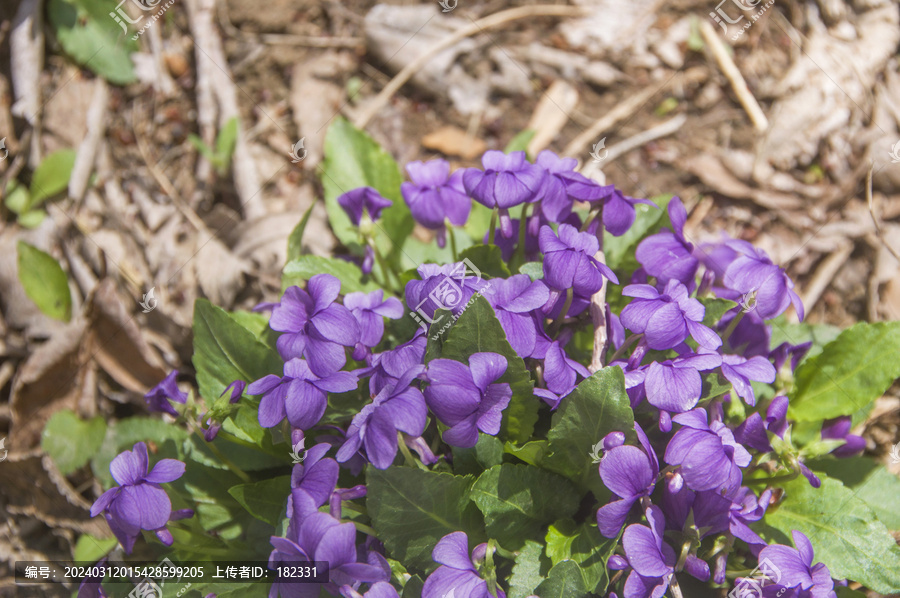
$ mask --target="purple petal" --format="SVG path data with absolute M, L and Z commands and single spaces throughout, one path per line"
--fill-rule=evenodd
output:
M 636 499 L 634 497 L 610 502 L 598 509 L 596 517 L 598 527 L 602 535 L 607 538 L 613 538 L 617 537 Z
M 324 414 L 327 404 L 327 394 L 308 382 L 300 380 L 292 380 L 288 386 L 284 403 L 285 410 L 288 420 L 293 427 L 305 430 L 316 424 Z
M 507 368 L 507 361 L 505 357 L 496 353 L 484 352 L 482 353 L 476 353 L 470 356 L 469 363 L 473 381 L 478 388 L 483 392 L 487 389 L 488 385 L 494 382 L 504 374 Z
M 185 468 L 185 463 L 174 459 L 161 459 L 154 467 L 150 474 L 144 478 L 146 482 L 155 483 L 168 483 L 180 478 L 184 474 Z
M 320 339 L 337 343 L 346 346 L 351 346 L 357 343 L 360 335 L 359 326 L 356 319 L 348 309 L 341 305 L 333 304 L 318 313 L 310 320 L 311 330 L 310 334 L 317 333 Z
M 660 577 L 672 573 L 672 567 L 666 563 L 656 537 L 648 527 L 642 525 L 634 524 L 627 527 L 624 532 L 622 542 L 630 565 L 640 575 L 646 577 Z
M 136 484 L 147 475 L 148 465 L 148 457 L 146 444 L 142 442 L 137 442 L 131 451 L 124 451 L 115 457 L 110 464 L 110 472 L 114 480 L 122 486 Z
M 95 517 L 105 510 L 113 499 L 117 494 L 119 490 L 117 486 L 104 492 L 93 504 L 90 511 L 91 517 Z

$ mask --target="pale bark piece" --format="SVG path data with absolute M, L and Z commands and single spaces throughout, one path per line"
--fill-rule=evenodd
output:
M 13 115 L 23 118 L 34 127 L 39 120 L 42 101 L 41 98 L 40 75 L 43 69 L 44 57 L 44 44 L 42 16 L 43 9 L 41 0 L 22 0 L 13 22 L 13 26 L 10 35 L 11 71 L 15 102 L 12 108 Z
M 106 128 L 106 116 L 108 112 L 107 106 L 109 98 L 109 91 L 108 86 L 103 78 L 97 77 L 94 82 L 94 88 L 90 106 L 87 112 L 87 132 L 78 148 L 68 187 L 68 196 L 78 202 L 83 198 L 94 166 L 99 145 L 103 138 Z
M 528 145 L 528 151 L 531 156 L 535 156 L 555 139 L 568 121 L 571 113 L 578 104 L 579 96 L 578 92 L 572 85 L 561 79 L 554 81 L 540 99 L 527 126 L 528 129 L 535 130 L 535 134 Z

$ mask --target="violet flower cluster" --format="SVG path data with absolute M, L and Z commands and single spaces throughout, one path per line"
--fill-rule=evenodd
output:
M 677 196 L 667 203 L 667 226 L 644 238 L 636 247 L 637 271 L 615 271 L 604 261 L 603 241 L 627 233 L 636 219 L 636 206 L 655 203 L 630 197 L 577 173 L 576 162 L 544 150 L 532 164 L 523 152 L 488 151 L 479 167 L 451 171 L 447 161 L 412 162 L 400 192 L 415 222 L 434 233 L 439 245 L 470 217 L 474 201 L 493 211 L 497 227 L 484 236 L 511 265 L 535 262 L 534 268 L 488 277 L 473 256 L 442 265 L 426 263 L 405 274 L 405 284 L 368 292 L 344 292 L 342 281 L 327 272 L 310 276 L 305 289 L 290 286 L 272 307 L 269 323 L 284 369 L 236 387 L 258 403 L 258 425 L 316 441 L 292 471 L 284 534 L 271 537 L 270 564 L 327 560 L 332 577 L 324 589 L 336 596 L 398 597 L 388 551 L 367 525 L 355 525 L 349 505 L 368 496 L 368 486 L 338 480 L 359 480 L 359 472 L 401 467 L 448 471 L 461 451 L 475 447 L 483 437 L 500 437 L 517 394 L 514 370 L 529 372 L 534 392 L 517 400 L 533 401 L 546 431 L 580 382 L 593 374 L 585 365 L 591 357 L 578 334 L 601 323 L 609 343 L 605 367 L 621 369 L 635 425 L 602 438 L 603 456 L 592 475 L 610 492 L 608 500 L 581 502 L 602 537 L 619 541 L 609 563 L 612 595 L 636 598 L 659 597 L 683 575 L 723 585 L 730 567 L 766 558 L 778 563 L 784 574 L 776 589 L 821 598 L 835 595 L 827 567 L 814 565 L 811 544 L 802 534 L 793 536 L 797 548 L 767 544 L 753 529 L 776 498 L 752 476 L 764 455 L 817 486 L 818 480 L 788 443 L 787 398 L 760 391 L 782 372 L 788 375 L 809 346 L 770 346 L 767 321 L 792 306 L 804 315 L 790 278 L 761 251 L 742 241 L 696 244 L 685 235 L 686 210 Z M 103 513 L 128 551 L 140 529 L 156 531 L 163 540 L 171 508 L 158 483 L 174 480 L 183 470 L 163 461 L 148 475 L 146 450 L 141 443 L 114 460 L 114 476 L 123 487 L 105 492 L 93 509 Z M 433 548 L 434 567 L 424 577 L 423 598 L 504 598 L 495 563 L 512 554 L 489 541 L 471 548 L 464 529 L 446 534 Z M 507 344 L 501 352 L 476 350 L 463 358 L 431 357 L 432 349 L 475 300 L 489 304 Z M 391 202 L 371 187 L 347 191 L 337 202 L 368 236 Z M 822 432 L 823 438 L 844 440 L 835 457 L 859 452 L 859 438 L 849 434 L 849 419 L 836 419 Z M 275 583 L 269 596 L 319 596 L 316 585 Z M 169 379 L 149 399 L 160 411 L 173 409 L 164 397 L 183 403 Z M 362 257 L 362 271 L 371 274 L 378 244 L 371 243 Z M 605 305 L 598 299 L 617 284 L 616 299 Z M 353 412 L 332 417 L 336 400 Z M 143 513 L 134 504 L 157 505 Z

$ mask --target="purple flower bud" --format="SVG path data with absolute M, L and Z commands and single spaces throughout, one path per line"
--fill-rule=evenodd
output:
M 178 413 L 174 408 L 169 401 L 174 401 L 182 404 L 186 404 L 187 395 L 178 388 L 176 380 L 179 373 L 177 370 L 173 370 L 158 384 L 152 388 L 145 394 L 144 398 L 150 412 L 161 412 L 168 413 L 173 416 L 177 417 Z
M 340 195 L 337 199 L 338 203 L 345 211 L 354 225 L 359 226 L 365 213 L 373 221 L 378 220 L 383 209 L 392 206 L 392 201 L 382 197 L 373 187 L 361 187 Z

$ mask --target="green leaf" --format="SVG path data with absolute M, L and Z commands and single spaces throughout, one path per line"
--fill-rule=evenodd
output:
M 603 368 L 581 382 L 575 390 L 562 401 L 561 405 L 553 415 L 548 437 L 550 454 L 545 457 L 544 465 L 578 483 L 580 487 L 592 490 L 598 498 L 608 498 L 608 492 L 599 477 L 596 464 L 592 463 L 592 447 L 612 431 L 620 431 L 629 436 L 633 435 L 634 420 L 628 397 L 625 391 L 624 374 L 620 368 L 612 366 Z
M 770 321 L 771 329 L 770 347 L 775 348 L 785 342 L 795 345 L 811 341 L 812 345 L 801 362 L 820 354 L 824 346 L 836 339 L 841 332 L 841 328 L 825 324 L 793 323 L 788 323 L 783 315 Z
M 527 442 L 520 447 L 508 442 L 504 444 L 504 452 L 514 456 L 528 464 L 540 467 L 543 459 L 547 451 L 548 443 L 546 440 L 537 440 Z
M 469 218 L 463 228 L 473 241 L 479 244 L 482 243 L 484 238 L 488 231 L 491 217 L 493 210 L 480 203 L 473 200 L 471 206 Z
M 393 206 L 382 212 L 382 223 L 375 229 L 385 231 L 395 248 L 400 247 L 412 231 L 414 225 L 408 208 L 400 193 L 401 175 L 398 165 L 390 155 L 365 133 L 356 128 L 344 118 L 336 117 L 327 131 L 324 148 L 325 157 L 321 171 L 321 177 L 324 190 L 327 212 L 333 231 L 342 244 L 348 246 L 358 240 L 358 230 L 337 202 L 337 198 L 344 193 L 363 186 L 373 187 L 384 197 L 393 201 Z
M 37 167 L 32 178 L 30 190 L 31 198 L 27 208 L 31 209 L 38 206 L 46 200 L 66 190 L 76 158 L 76 150 L 66 149 L 54 152 L 46 156 Z
M 102 416 L 98 416 L 89 420 L 81 420 L 72 410 L 64 410 L 55 413 L 48 421 L 42 433 L 41 445 L 43 450 L 50 455 L 63 475 L 67 475 L 85 465 L 96 453 L 102 445 L 107 426 Z
M 579 564 L 585 585 L 592 592 L 603 594 L 608 584 L 607 561 L 614 552 L 618 539 L 609 539 L 602 537 L 596 525 L 588 522 L 578 526 L 571 520 L 561 520 L 550 526 L 546 536 L 546 551 L 554 566 L 555 565 L 570 558 Z
M 493 467 L 479 476 L 472 488 L 470 495 L 485 517 L 487 535 L 496 539 L 507 549 L 518 550 L 527 539 L 540 539 L 543 535 L 543 526 L 556 519 L 573 515 L 578 506 L 580 497 L 576 489 L 565 479 L 549 472 L 527 465 L 502 464 Z
M 800 364 L 795 373 L 795 384 L 789 395 L 790 402 L 789 417 L 798 421 L 817 421 L 854 413 L 881 396 L 900 375 L 900 360 L 896 359 L 900 351 L 900 322 L 880 322 L 876 323 L 859 323 L 845 330 L 832 342 L 825 346 L 821 354 Z
M 584 583 L 582 574 L 579 565 L 571 560 L 565 560 L 552 567 L 546 580 L 538 586 L 535 592 L 541 598 L 580 598 L 590 594 Z
M 284 288 L 302 283 L 317 274 L 324 273 L 333 275 L 341 281 L 341 292 L 345 294 L 360 291 L 368 292 L 381 288 L 369 277 L 365 277 L 359 267 L 352 263 L 344 260 L 308 255 L 302 255 L 288 262 L 284 267 L 282 283 Z
M 699 301 L 705 306 L 705 314 L 702 323 L 709 327 L 714 327 L 725 313 L 736 306 L 736 302 L 725 299 L 715 298 L 700 298 Z
M 30 196 L 29 191 L 25 186 L 20 184 L 13 179 L 9 184 L 6 193 L 6 197 L 4 202 L 7 208 L 13 213 L 20 214 L 27 211 L 30 201 Z
M 417 575 L 413 575 L 406 583 L 403 588 L 401 595 L 401 598 L 421 598 L 424 581 Z
M 507 154 L 517 151 L 527 151 L 527 146 L 536 134 L 536 131 L 532 129 L 525 129 L 516 135 L 506 146 L 503 151 Z
M 220 162 L 226 165 L 230 162 L 236 144 L 239 131 L 239 121 L 237 117 L 233 117 L 224 124 L 217 137 L 215 153 Z
M 406 467 L 392 467 L 382 471 L 369 466 L 366 473 L 367 493 L 367 506 L 374 528 L 392 556 L 404 563 L 407 567 L 414 566 L 430 571 L 436 567 L 431 558 L 432 549 L 443 536 L 456 531 L 466 531 L 471 547 L 484 540 L 483 520 L 478 510 L 468 497 L 474 478 L 470 476 L 456 476 Z
M 50 0 L 48 7 L 49 20 L 57 39 L 65 52 L 77 63 L 88 68 L 111 83 L 118 85 L 126 85 L 137 80 L 130 54 L 135 48 L 133 41 L 125 40 L 120 35 L 122 30 L 115 28 L 115 21 L 106 14 L 101 18 L 94 18 L 86 12 L 63 0 Z
M 519 273 L 527 274 L 531 279 L 532 281 L 544 278 L 543 277 L 543 265 L 539 262 L 528 262 L 519 267 Z
M 197 381 L 201 396 L 209 400 L 217 399 L 233 380 L 242 380 L 249 383 L 270 374 L 282 375 L 283 364 L 276 350 L 265 345 L 250 331 L 240 325 L 223 310 L 211 304 L 208 300 L 199 299 L 195 302 L 193 323 L 194 345 L 193 364 L 197 372 Z
M 485 470 L 501 463 L 503 452 L 503 444 L 495 437 L 484 433 L 480 433 L 475 447 L 467 448 L 452 447 L 453 463 L 453 470 L 457 475 L 480 474 Z
M 857 497 L 867 504 L 875 513 L 878 519 L 890 530 L 900 530 L 900 478 L 888 471 L 885 467 L 866 457 L 852 457 L 839 459 L 821 459 L 808 461 L 807 465 L 812 469 L 825 473 L 828 477 L 839 480 L 848 488 L 855 491 Z
M 194 134 L 188 134 L 187 139 L 194 148 L 206 159 L 211 163 L 215 164 L 217 161 L 217 156 L 213 149 L 208 145 L 198 136 Z
M 545 579 L 541 574 L 541 562 L 543 550 L 542 544 L 528 540 L 516 556 L 509 582 L 508 598 L 526 598 L 534 594 L 534 590 Z
M 500 248 L 494 245 L 476 245 L 459 253 L 459 262 L 467 258 L 482 274 L 486 274 L 491 277 L 506 278 L 510 276 L 510 272 L 503 258 Z
M 78 539 L 74 548 L 73 555 L 73 560 L 77 562 L 96 562 L 111 551 L 118 543 L 118 541 L 115 537 L 107 538 L 99 538 L 89 534 L 82 534 Z
M 507 370 L 497 382 L 510 384 L 513 396 L 503 414 L 503 423 L 499 437 L 518 443 L 523 443 L 529 440 L 537 420 L 539 403 L 533 394 L 533 382 L 522 358 L 518 356 L 507 341 L 505 332 L 496 317 L 491 306 L 483 296 L 476 295 L 465 310 L 447 332 L 441 350 L 440 357 L 456 360 L 466 364 L 472 354 L 480 352 L 493 352 L 504 356 L 508 363 Z M 429 335 L 429 340 L 438 332 L 447 321 L 443 320 L 432 325 Z
M 23 227 L 29 229 L 37 228 L 43 221 L 47 215 L 45 211 L 41 209 L 30 210 L 18 215 L 18 223 Z
M 50 255 L 23 241 L 19 241 L 17 245 L 17 258 L 18 276 L 27 296 L 31 299 L 44 314 L 57 320 L 66 321 L 71 320 L 72 303 L 71 296 L 66 275 L 57 261 Z
M 280 521 L 285 508 L 286 499 L 290 494 L 291 487 L 290 483 L 291 475 L 285 475 L 253 483 L 237 485 L 228 489 L 228 493 L 253 516 L 275 527 Z
M 636 217 L 630 229 L 621 236 L 615 237 L 605 231 L 603 247 L 607 265 L 615 271 L 631 273 L 640 266 L 636 260 L 634 254 L 638 244 L 649 235 L 657 233 L 664 226 L 671 227 L 667 211 L 667 207 L 671 197 L 667 195 L 650 198 L 659 208 L 644 204 L 635 205 Z
M 290 234 L 288 239 L 287 258 L 288 263 L 300 257 L 303 253 L 302 242 L 305 231 L 313 211 L 315 204 L 312 204 L 307 210 L 300 221 Z
M 815 490 L 803 476 L 783 484 L 785 498 L 775 507 L 770 506 L 761 529 L 771 539 L 791 546 L 790 532 L 795 529 L 805 534 L 811 541 L 815 554 L 815 562 L 824 562 L 834 579 L 848 578 L 882 594 L 900 593 L 900 549 L 885 526 L 859 496 L 834 479 L 822 476 L 822 486 Z M 769 527 L 781 533 L 774 535 Z
M 861 592 L 843 586 L 835 585 L 834 589 L 838 597 L 839 598 L 867 598 L 867 595 Z

